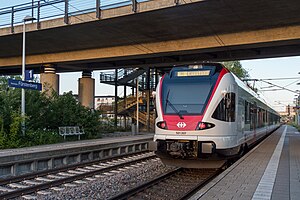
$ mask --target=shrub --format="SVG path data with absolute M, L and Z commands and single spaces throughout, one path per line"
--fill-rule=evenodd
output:
M 61 142 L 62 138 L 58 133 L 58 127 L 63 126 L 82 126 L 86 134 L 82 137 L 87 139 L 100 137 L 101 130 L 103 129 L 99 121 L 99 111 L 95 111 L 82 106 L 73 96 L 72 92 L 65 93 L 62 95 L 58 95 L 55 91 L 49 96 L 45 93 L 33 90 L 26 90 L 26 132 L 25 136 L 22 136 L 21 129 L 21 123 L 23 119 L 20 116 L 21 94 L 20 89 L 11 88 L 7 89 L 7 77 L 0 77 L 0 148 L 11 148 Z

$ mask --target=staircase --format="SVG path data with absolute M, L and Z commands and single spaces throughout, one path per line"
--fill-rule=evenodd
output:
M 142 111 L 140 111 L 139 114 L 139 122 L 143 124 L 146 128 L 148 124 L 147 123 L 147 113 Z M 155 115 L 150 113 L 150 129 L 154 131 L 155 125 L 154 127 L 155 119 Z M 136 111 L 130 113 L 130 117 L 134 118 L 133 119 L 137 120 Z
M 126 115 L 128 111 L 129 113 L 129 110 L 134 110 L 136 108 L 137 100 L 136 102 L 136 97 L 134 96 L 130 96 L 126 98 L 126 102 L 124 99 L 118 102 L 118 114 L 124 115 L 125 113 Z
M 126 98 L 126 103 L 125 105 L 125 100 L 119 101 L 118 104 L 118 114 L 121 115 L 128 115 L 128 116 L 133 118 L 133 119 L 137 120 L 136 113 L 136 107 L 137 103 L 136 98 L 135 96 L 130 96 Z M 141 111 L 139 113 L 139 122 L 145 126 L 147 127 L 148 123 L 147 122 L 147 112 Z M 155 116 L 154 114 L 150 112 L 150 129 L 154 130 Z M 140 99 L 139 105 L 142 105 L 143 103 L 142 99 Z
M 134 69 L 117 69 L 117 81 L 115 71 L 108 72 L 104 73 L 100 73 L 100 82 L 111 85 L 124 86 L 128 86 L 136 89 L 136 85 L 134 81 L 138 76 L 139 82 L 139 91 L 144 91 L 148 89 L 155 88 L 154 75 L 152 70 L 152 75 L 153 76 L 149 75 L 149 88 L 147 86 L 147 77 L 146 73 L 147 69 L 142 68 L 138 68 Z M 128 116 L 136 120 L 136 109 L 137 101 L 136 96 L 129 96 L 125 99 L 118 101 L 118 115 Z M 147 122 L 147 113 L 143 111 L 139 111 L 139 122 L 147 127 L 148 123 Z M 154 125 L 155 119 L 154 115 L 150 112 L 150 129 L 154 130 Z M 144 106 L 143 99 L 140 99 L 139 105 Z M 113 110 L 110 111 L 113 112 Z

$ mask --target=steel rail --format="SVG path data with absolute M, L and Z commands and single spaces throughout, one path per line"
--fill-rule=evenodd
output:
M 144 183 L 136 187 L 124 192 L 112 197 L 113 198 L 109 198 L 109 200 L 121 200 L 128 199 L 128 198 L 149 188 L 167 178 L 170 177 L 175 174 L 183 170 L 183 168 L 177 168 L 172 171 L 166 173 L 156 178 L 151 180 L 151 181 Z
M 152 159 L 156 157 L 157 156 L 153 155 L 152 156 L 141 158 L 124 163 L 113 165 L 115 166 L 109 166 L 105 168 L 98 169 L 80 174 L 74 174 L 74 176 L 67 177 L 51 181 L 51 182 L 42 183 L 38 185 L 30 186 L 25 188 L 19 189 L 9 192 L 2 194 L 0 194 L 0 199 L 9 199 L 19 197 L 26 194 L 30 194 L 40 190 L 44 190 L 53 187 L 61 185 L 67 183 L 72 182 L 79 179 L 84 179 L 82 178 L 93 176 L 93 175 L 109 171 L 118 168 L 136 163 L 137 163 Z
M 207 180 L 202 181 L 189 191 L 180 198 L 180 200 L 184 200 L 189 198 L 193 195 L 200 189 L 212 180 L 222 172 L 224 171 L 222 166 L 221 168 L 217 169 L 217 171 L 206 179 Z
M 157 185 L 165 180 L 183 172 L 184 174 L 186 169 L 182 168 L 177 168 L 172 171 L 164 174 L 148 182 L 142 184 L 136 187 L 124 192 L 112 197 L 108 200 L 120 200 L 129 199 L 129 198 L 139 194 L 148 189 L 150 189 L 156 185 Z M 192 195 L 198 190 L 205 185 L 215 177 L 223 171 L 220 167 L 208 177 L 198 183 L 193 187 L 186 192 L 181 195 L 178 196 L 178 199 L 186 199 Z
M 3 186 L 7 184 L 12 183 L 19 182 L 24 180 L 31 179 L 38 177 L 60 172 L 68 170 L 71 170 L 88 165 L 96 164 L 97 163 L 102 162 L 106 162 L 112 160 L 118 159 L 131 156 L 138 155 L 140 154 L 149 152 L 148 150 L 144 150 L 136 153 L 132 153 L 124 155 L 120 155 L 113 157 L 102 159 L 92 161 L 77 163 L 60 167 L 47 170 L 40 171 L 32 173 L 25 174 L 18 176 L 13 177 L 4 179 L 0 179 L 0 186 Z

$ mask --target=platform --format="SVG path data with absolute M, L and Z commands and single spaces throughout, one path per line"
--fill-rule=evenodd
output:
M 130 141 L 147 139 L 153 137 L 154 133 L 148 133 L 146 134 L 142 134 L 129 136 L 113 137 L 107 137 L 99 139 L 83 140 L 78 141 L 74 141 L 59 143 L 45 145 L 41 145 L 29 147 L 20 148 L 8 149 L 0 149 L 0 159 L 3 157 L 9 156 L 22 155 L 29 153 L 36 153 L 53 151 L 60 150 L 64 150 L 82 147 L 88 146 L 103 145 L 111 144 Z
M 255 200 L 267 200 L 265 199 L 280 200 L 291 199 L 293 200 L 300 199 L 300 134 L 294 127 L 285 125 L 276 131 L 260 144 L 250 151 L 242 158 L 230 167 L 199 191 L 192 197 L 189 199 L 196 200 L 196 199 L 205 200 L 219 199 L 226 200 L 246 200 L 250 199 Z
M 153 133 L 149 133 L 145 134 L 116 137 L 108 137 L 100 139 L 86 140 L 45 145 L 22 148 L 0 150 L 0 178 L 9 176 L 13 176 L 36 171 L 46 170 L 76 163 L 97 160 L 122 155 L 129 153 L 137 153 L 148 149 L 148 143 L 153 140 Z

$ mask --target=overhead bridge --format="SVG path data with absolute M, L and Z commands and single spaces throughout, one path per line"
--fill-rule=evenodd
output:
M 26 43 L 26 63 L 28 68 L 34 68 L 38 70 L 45 64 L 55 64 L 57 72 L 61 72 L 104 69 L 120 67 L 139 67 L 168 66 L 183 63 L 188 63 L 206 60 L 213 61 L 260 58 L 300 55 L 300 14 L 299 10 L 300 4 L 299 0 L 254 0 L 250 1 L 228 0 L 172 0 L 128 1 L 115 7 L 103 7 L 103 2 L 99 0 L 93 1 L 96 7 L 81 12 L 69 11 L 74 8 L 72 0 L 65 0 L 60 2 L 60 9 L 64 12 L 57 18 L 49 16 L 43 18 L 43 9 L 36 4 L 28 13 L 33 13 L 37 21 L 27 24 Z M 0 29 L 0 74 L 20 73 L 22 45 L 22 24 L 12 21 L 18 12 L 12 8 L 11 13 L 5 11 L 7 16 L 11 16 L 4 27 Z

